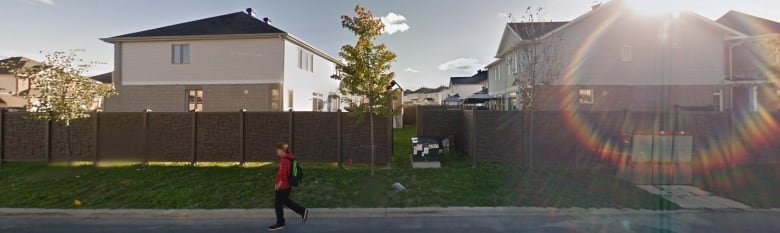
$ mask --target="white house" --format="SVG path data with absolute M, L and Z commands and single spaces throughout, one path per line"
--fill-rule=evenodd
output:
M 457 95 L 463 98 L 467 98 L 475 93 L 480 91 L 487 86 L 488 82 L 488 70 L 479 70 L 476 74 L 472 76 L 462 77 L 450 77 L 450 84 L 449 88 L 451 96 Z
M 428 88 L 424 87 L 413 91 L 409 90 L 404 91 L 403 100 L 404 105 L 441 105 L 443 100 L 448 96 L 449 92 L 449 88 L 445 86 L 443 86 L 436 88 Z
M 117 96 L 105 99 L 105 111 L 118 112 L 134 112 L 146 109 L 161 112 L 181 112 L 190 111 L 229 112 L 244 109 L 251 111 L 335 111 L 341 108 L 338 93 L 339 82 L 330 77 L 336 73 L 336 66 L 340 61 L 298 38 L 270 24 L 266 17 L 262 20 L 255 17 L 250 8 L 245 12 L 238 12 L 102 39 L 115 45 L 115 70 L 113 74 L 113 82 L 118 92 Z

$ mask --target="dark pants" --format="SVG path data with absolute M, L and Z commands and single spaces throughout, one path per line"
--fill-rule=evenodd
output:
M 275 211 L 277 219 L 277 224 L 285 224 L 283 205 L 291 209 L 295 212 L 303 216 L 305 212 L 305 208 L 302 207 L 290 199 L 291 189 L 284 190 L 275 190 L 275 199 L 274 203 Z

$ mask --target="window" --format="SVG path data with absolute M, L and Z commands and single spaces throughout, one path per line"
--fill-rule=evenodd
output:
M 337 94 L 333 93 L 328 96 L 328 111 L 333 112 L 337 112 L 340 108 L 340 101 L 341 99 Z
M 630 46 L 624 46 L 621 50 L 621 62 L 632 62 L 632 47 Z
M 501 75 L 500 76 L 501 72 L 500 65 L 497 65 L 495 71 L 495 79 L 498 80 L 502 80 L 500 79 Z
M 324 107 L 323 95 L 322 93 L 318 93 L 314 92 L 312 96 L 312 111 L 317 112 L 321 112 L 323 111 L 325 106 Z
M 300 48 L 298 50 L 298 68 L 305 71 L 314 72 L 314 58 L 313 54 Z
M 203 111 L 203 90 L 201 89 L 189 89 L 187 90 L 188 100 L 188 111 L 193 112 L 199 112 Z
M 593 90 L 591 89 L 580 89 L 579 92 L 579 103 L 584 104 L 592 104 L 594 101 Z
M 172 45 L 172 64 L 189 64 L 190 60 L 189 57 L 190 53 L 188 44 L 176 44 Z
M 713 105 L 715 110 L 718 111 L 722 111 L 722 96 L 720 91 L 713 93 Z
M 289 109 L 293 109 L 294 105 L 293 96 L 293 90 L 288 90 L 288 107 Z
M 280 93 L 279 89 L 274 88 L 274 89 L 271 90 L 271 109 L 274 110 L 280 110 L 281 100 Z

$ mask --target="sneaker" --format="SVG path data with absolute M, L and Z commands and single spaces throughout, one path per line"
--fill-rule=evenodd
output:
M 286 226 L 283 224 L 278 224 L 278 223 L 268 227 L 268 231 L 274 231 L 283 229 Z
M 309 212 L 308 208 L 306 209 L 305 210 L 305 211 L 302 217 L 302 222 L 305 223 L 306 223 L 306 222 L 308 219 Z

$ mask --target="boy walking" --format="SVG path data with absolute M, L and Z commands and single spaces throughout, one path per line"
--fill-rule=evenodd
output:
M 302 207 L 290 199 L 291 187 L 289 180 L 292 167 L 294 156 L 289 150 L 289 144 L 282 142 L 277 145 L 276 152 L 280 159 L 280 165 L 275 184 L 275 196 L 274 205 L 276 217 L 277 219 L 276 224 L 268 227 L 268 231 L 273 231 L 283 229 L 286 223 L 284 217 L 283 206 L 286 206 L 302 216 L 302 221 L 305 223 L 308 217 L 308 209 Z

